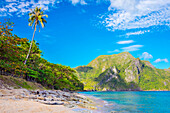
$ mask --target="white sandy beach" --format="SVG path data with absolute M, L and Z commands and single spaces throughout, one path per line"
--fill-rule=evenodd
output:
M 33 101 L 31 101 L 27 99 L 10 99 L 10 98 L 15 96 L 15 95 L 20 93 L 24 90 L 22 89 L 18 89 L 14 90 L 14 89 L 12 90 L 0 89 L 0 113 L 76 113 L 70 108 L 66 107 L 62 105 L 48 105 Z M 5 96 L 2 96 L 3 95 Z
M 53 90 L 55 91 L 49 90 L 39 91 L 40 93 L 44 92 L 48 93 L 49 92 L 54 94 L 50 94 L 46 95 L 49 97 L 44 98 L 35 94 L 38 91 L 29 91 L 25 89 L 0 89 L 0 113 L 70 113 L 81 112 L 86 113 L 91 111 L 92 109 L 93 111 L 97 110 L 97 106 L 100 106 L 96 103 L 94 103 L 92 100 L 98 102 L 92 98 L 89 101 L 88 97 L 85 96 L 81 94 L 72 93 L 74 94 L 72 94 L 68 92 L 64 92 L 59 90 Z M 58 94 L 56 93 L 60 93 L 60 98 L 57 99 L 66 99 L 62 101 L 56 101 L 57 98 L 53 97 L 54 100 L 52 102 L 52 95 L 55 96 Z M 55 103 L 56 104 L 51 104 L 51 103 Z M 46 101 L 43 99 L 47 99 Z M 65 96 L 67 95 L 68 97 Z
M 47 105 L 32 101 L 23 100 L 19 100 L 5 99 L 0 98 L 0 112 L 3 113 L 74 113 L 76 112 L 72 111 L 73 110 L 62 105 Z

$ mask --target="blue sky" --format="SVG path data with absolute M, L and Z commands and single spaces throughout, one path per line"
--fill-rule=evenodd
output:
M 3 20 L 5 18 L 10 18 L 15 24 L 13 33 L 17 34 L 20 37 L 26 37 L 31 40 L 33 32 L 33 28 L 28 26 L 28 14 L 31 9 L 37 6 L 42 8 L 48 16 L 46 26 L 39 32 L 37 31 L 35 35 L 35 40 L 40 44 L 40 48 L 43 52 L 43 57 L 49 61 L 53 63 L 61 64 L 69 66 L 74 67 L 82 65 L 87 65 L 90 61 L 94 59 L 100 55 L 108 55 L 117 54 L 121 52 L 127 51 L 131 53 L 134 57 L 138 57 L 143 60 L 147 60 L 151 62 L 155 67 L 160 68 L 170 68 L 170 46 L 170 0 L 1 0 L 0 5 L 0 20 Z

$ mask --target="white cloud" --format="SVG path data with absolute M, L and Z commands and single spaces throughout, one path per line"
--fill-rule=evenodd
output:
M 142 58 L 145 60 L 148 59 L 152 59 L 154 57 L 152 55 L 147 52 L 143 52 L 141 56 L 139 57 Z
M 118 44 L 129 44 L 135 42 L 132 40 L 127 40 L 125 41 L 120 41 L 116 43 Z
M 121 48 L 123 51 L 135 51 L 140 50 L 141 47 L 143 47 L 143 45 L 134 45 L 130 46 Z
M 153 62 L 157 63 L 160 62 L 164 62 L 168 63 L 169 62 L 167 58 L 163 59 L 159 59 L 161 58 L 157 59 Z
M 109 53 L 120 52 L 120 50 L 118 49 L 113 50 L 115 51 L 106 51 Z
M 6 11 L 8 10 L 6 9 L 3 7 L 4 8 L 0 8 L 0 10 L 1 12 Z
M 123 52 L 127 51 L 127 52 L 140 50 L 141 47 L 143 47 L 143 45 L 133 45 L 131 46 L 125 47 L 118 49 L 113 50 L 115 51 L 107 51 L 107 53 L 121 52 Z
M 32 0 L 29 1 L 25 0 L 20 1 L 18 0 L 6 0 L 6 3 L 2 5 L 4 7 L 0 8 L 0 16 L 13 15 L 13 13 L 14 13 L 19 16 L 21 15 L 25 15 L 23 14 L 30 12 L 30 9 L 37 7 L 36 6 L 40 7 L 44 10 L 49 10 L 50 5 L 51 6 L 55 7 L 54 4 L 56 3 L 60 3 L 57 1 L 62 1 L 60 0 L 40 0 L 36 1 Z
M 83 0 L 70 0 L 74 6 L 75 5 L 78 4 L 84 5 L 88 4 Z
M 79 4 L 84 5 L 88 4 L 84 1 L 86 0 L 5 0 L 7 1 L 2 3 L 4 4 L 0 4 L 4 7 L 0 7 L 0 16 L 13 15 L 13 13 L 14 13 L 19 16 L 23 15 L 29 12 L 31 8 L 32 9 L 35 8 L 37 5 L 37 7 L 41 7 L 42 9 L 47 11 L 47 9 L 48 11 L 50 6 L 55 7 L 56 7 L 56 4 L 58 4 L 62 2 L 70 2 L 74 5 Z
M 108 29 L 113 31 L 118 30 L 134 29 L 139 28 L 147 28 L 151 26 L 164 25 L 170 26 L 170 0 L 110 0 L 111 5 L 110 3 L 109 9 L 108 7 L 109 12 L 102 16 L 101 17 L 102 21 L 101 23 L 105 25 Z
M 50 5 L 51 6 L 56 7 L 56 4 L 58 4 L 62 2 L 69 2 L 73 4 L 74 5 L 79 4 L 84 5 L 89 4 L 93 2 L 97 4 L 106 4 L 110 3 L 110 5 L 108 8 L 108 12 L 105 14 L 101 16 L 101 23 L 105 25 L 108 29 L 112 31 L 119 30 L 133 29 L 140 28 L 147 28 L 151 26 L 164 25 L 170 26 L 170 0 L 95 0 L 97 1 L 89 0 L 6 0 L 6 4 L 1 5 L 0 10 L 0 14 L 1 16 L 10 15 L 14 13 L 18 15 L 24 15 L 24 14 L 29 12 L 29 10 L 36 7 L 36 6 L 41 7 L 45 10 L 49 10 Z M 134 35 L 144 34 L 146 32 L 144 31 L 138 31 L 135 33 L 127 33 L 127 36 Z
M 139 31 L 126 33 L 126 36 L 136 35 L 140 35 L 146 33 L 146 32 L 150 32 L 150 30 L 146 30 L 142 31 L 141 30 Z
M 6 0 L 6 2 L 16 2 L 18 0 Z

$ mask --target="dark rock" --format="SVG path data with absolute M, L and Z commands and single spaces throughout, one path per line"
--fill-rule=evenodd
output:
M 44 98 L 44 101 L 51 101 L 53 99 L 49 98 Z
M 39 91 L 37 91 L 37 94 L 39 94 Z

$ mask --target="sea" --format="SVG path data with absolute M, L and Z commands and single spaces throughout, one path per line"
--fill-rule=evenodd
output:
M 98 111 L 89 111 L 92 113 L 131 113 L 170 113 L 170 91 L 115 91 L 117 92 L 110 91 L 106 91 L 104 92 L 78 92 L 81 94 L 88 96 L 94 97 L 99 100 L 101 100 L 97 102 L 103 102 L 103 106 L 98 108 Z

